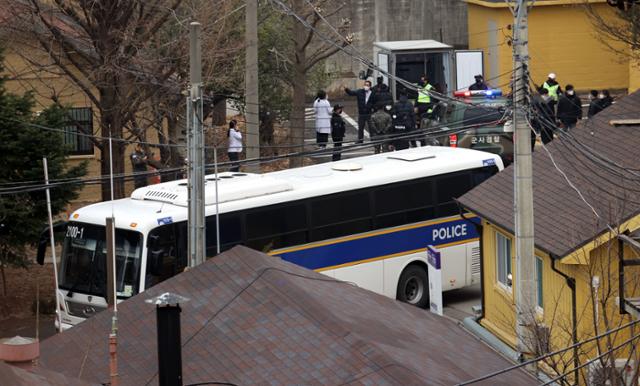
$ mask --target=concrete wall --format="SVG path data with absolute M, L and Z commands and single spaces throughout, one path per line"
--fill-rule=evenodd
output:
M 356 0 L 347 2 L 343 12 L 332 17 L 331 21 L 333 25 L 339 24 L 340 19 L 346 17 L 351 18 L 351 31 L 357 36 L 353 47 L 369 60 L 373 60 L 373 42 L 380 41 L 411 40 L 433 39 L 460 48 L 467 48 L 468 44 L 467 28 L 467 5 L 460 1 L 438 0 Z M 334 89 L 342 85 L 352 87 L 359 85 L 357 77 L 359 71 L 366 67 L 345 53 L 338 53 L 327 61 L 327 71 L 337 78 L 329 88 Z

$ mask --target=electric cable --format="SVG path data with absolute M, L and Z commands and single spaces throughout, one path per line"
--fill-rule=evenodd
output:
M 447 130 L 437 130 L 437 126 L 426 129 L 416 130 L 405 133 L 388 135 L 387 137 L 361 144 L 356 143 L 352 145 L 343 146 L 337 151 L 331 148 L 316 150 L 293 152 L 281 155 L 276 155 L 268 157 L 261 157 L 236 161 L 217 162 L 219 166 L 231 166 L 232 164 L 251 165 L 260 164 L 293 157 L 320 155 L 329 155 L 335 152 L 344 153 L 348 154 L 352 150 L 357 150 L 377 146 L 395 140 L 419 140 L 436 138 L 465 132 L 472 128 L 492 123 L 484 123 L 451 128 Z M 109 178 L 109 176 L 105 175 L 98 177 L 92 177 L 88 179 L 64 180 L 61 181 L 52 179 L 49 185 L 42 184 L 23 187 L 19 187 L 14 186 L 7 188 L 0 188 L 0 196 L 5 195 L 24 193 L 53 188 L 65 185 L 81 183 L 85 185 L 96 184 Z M 184 167 L 175 167 L 151 171 L 128 173 L 121 173 L 113 176 L 119 180 L 126 179 L 130 177 L 168 174 L 176 172 L 183 171 Z M 205 164 L 205 168 L 210 170 L 214 164 Z M 449 127 L 447 123 L 440 127 Z M 493 123 L 499 123 L 499 120 Z
M 625 324 L 606 331 L 600 334 L 577 342 L 561 349 L 533 358 L 500 370 L 466 381 L 457 384 L 456 386 L 464 386 L 483 381 L 505 373 L 514 370 L 533 364 L 550 357 L 561 354 L 570 350 L 620 331 L 626 328 L 634 326 L 640 322 L 640 320 L 634 320 Z

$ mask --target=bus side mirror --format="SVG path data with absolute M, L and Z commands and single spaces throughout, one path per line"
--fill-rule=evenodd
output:
M 165 249 L 159 249 L 157 250 L 150 250 L 148 257 L 149 257 L 148 266 L 148 273 L 155 276 L 160 276 L 162 273 L 163 262 L 163 258 L 165 254 Z
M 44 265 L 44 261 L 46 249 L 47 249 L 47 245 L 49 242 L 49 227 L 46 227 L 41 233 L 39 238 L 37 250 L 36 260 L 39 265 Z
M 36 260 L 38 264 L 43 265 L 46 251 L 47 247 L 50 242 L 49 235 L 49 226 L 46 226 L 41 232 L 38 242 Z M 58 232 L 62 231 L 66 228 L 67 222 L 65 221 L 54 223 L 53 228 L 54 232 Z

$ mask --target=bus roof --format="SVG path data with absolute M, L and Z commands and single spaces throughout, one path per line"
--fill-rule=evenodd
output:
M 223 172 L 218 174 L 217 187 L 218 206 L 221 213 L 285 202 L 374 186 L 491 165 L 495 165 L 502 169 L 503 165 L 499 155 L 469 149 L 432 146 L 427 146 L 394 152 L 379 154 L 261 174 Z M 184 221 L 187 216 L 188 195 L 187 180 L 177 180 L 136 189 L 129 198 L 98 203 L 78 209 L 71 215 L 70 220 L 90 223 L 103 224 L 113 211 L 117 228 L 144 230 L 165 223 Z M 214 215 L 216 208 L 216 183 L 214 175 L 207 175 L 205 186 L 206 215 Z

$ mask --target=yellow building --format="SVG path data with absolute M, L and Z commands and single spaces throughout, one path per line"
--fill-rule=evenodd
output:
M 630 88 L 628 59 L 615 54 L 596 38 L 597 31 L 585 11 L 584 0 L 540 0 L 535 2 L 529 14 L 529 36 L 528 43 L 530 58 L 530 73 L 533 82 L 538 85 L 542 84 L 550 73 L 554 72 L 560 85 L 573 84 L 577 90 L 584 91 L 595 89 L 626 90 Z M 513 19 L 510 8 L 504 0 L 468 0 L 469 49 L 483 49 L 485 77 L 493 87 L 508 87 L 510 74 L 513 68 L 511 42 Z M 590 0 L 595 11 L 606 17 L 615 17 L 614 9 L 606 4 L 605 0 Z M 610 42 L 614 47 L 623 47 L 620 43 Z
M 24 47 L 15 47 L 10 45 L 3 51 L 5 74 L 7 78 L 5 85 L 9 92 L 21 95 L 27 92 L 32 92 L 36 103 L 35 111 L 42 110 L 52 105 L 54 100 L 65 106 L 70 107 L 69 112 L 75 123 L 65 128 L 64 141 L 70 148 L 69 167 L 86 161 L 88 165 L 86 178 L 101 176 L 101 155 L 99 150 L 84 133 L 78 131 L 77 125 L 81 125 L 85 131 L 100 137 L 99 111 L 89 98 L 53 65 L 49 68 L 43 70 L 40 66 L 34 66 L 23 58 L 28 57 L 38 63 L 47 63 L 51 60 L 40 51 L 33 51 L 28 55 L 16 52 L 17 49 L 22 50 L 29 49 Z M 101 186 L 97 184 L 83 186 L 78 198 L 71 206 L 76 206 L 101 200 Z M 134 149 L 134 145 L 126 145 L 124 165 L 126 174 L 132 173 L 132 166 L 128 156 Z M 157 132 L 148 129 L 147 136 L 147 141 L 157 143 Z M 125 187 L 125 195 L 133 191 L 133 181 L 127 181 Z
M 640 236 L 640 179 L 635 171 L 640 169 L 637 150 L 640 145 L 639 125 L 617 125 L 615 120 L 640 118 L 640 91 L 623 98 L 572 132 L 572 138 L 557 139 L 547 145 L 548 153 L 540 148 L 533 153 L 535 245 L 535 291 L 533 308 L 524 308 L 516 304 L 515 288 L 519 282 L 516 268 L 513 208 L 513 167 L 508 168 L 459 199 L 461 205 L 482 218 L 481 234 L 483 309 L 480 325 L 513 348 L 516 348 L 516 309 L 532 311 L 536 323 L 530 330 L 535 339 L 528 342 L 526 355 L 532 357 L 564 348 L 612 329 L 638 321 L 639 310 L 631 298 L 640 294 L 640 267 L 628 266 L 619 271 L 619 260 L 640 259 L 640 252 L 632 248 L 617 235 Z M 593 341 L 539 363 L 540 367 L 553 375 L 567 373 L 569 384 L 575 384 L 574 365 L 585 366 L 579 370 L 580 385 L 598 374 L 600 364 L 586 364 L 607 351 L 607 347 L 621 346 L 619 350 L 604 356 L 608 359 L 618 359 L 617 366 L 630 357 L 633 372 L 640 364 L 637 352 L 630 353 L 629 349 L 637 344 L 637 340 L 627 341 L 638 333 L 636 325 L 598 339 L 599 347 Z M 619 277 L 624 278 L 621 294 Z M 577 363 L 573 360 L 576 352 Z

